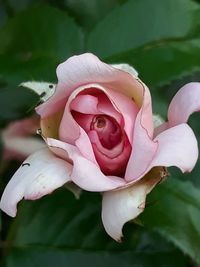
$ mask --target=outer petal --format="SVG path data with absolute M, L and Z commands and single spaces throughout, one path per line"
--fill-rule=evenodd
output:
M 119 92 L 121 92 L 125 95 L 131 98 L 134 97 L 134 99 L 139 106 L 142 104 L 143 94 L 143 89 L 140 83 L 132 75 L 125 71 L 120 70 L 102 62 L 98 58 L 92 54 L 87 53 L 77 56 L 73 56 L 63 63 L 59 65 L 57 69 L 58 83 L 55 94 L 44 103 L 37 108 L 37 112 L 42 116 L 42 118 L 50 115 L 58 111 L 58 108 L 63 108 L 70 94 L 77 88 L 83 85 L 93 83 L 97 83 L 101 85 Z
M 156 136 L 152 142 L 157 145 L 153 154 L 153 150 L 148 152 L 152 157 L 150 162 L 146 162 L 141 156 L 142 165 L 146 163 L 146 168 L 143 173 L 138 174 L 136 181 L 145 175 L 152 168 L 158 166 L 164 166 L 166 167 L 175 166 L 181 169 L 182 172 L 190 172 L 194 167 L 198 158 L 198 146 L 196 138 L 191 128 L 187 124 L 183 123 L 171 128 L 165 130 Z M 127 179 L 130 183 L 132 181 Z M 144 149 L 147 151 L 147 148 Z M 141 169 L 143 168 L 139 166 Z M 145 142 L 144 145 L 145 148 Z M 133 171 L 134 174 L 134 168 Z
M 73 166 L 71 176 L 70 175 L 71 180 L 81 188 L 85 190 L 90 191 L 100 192 L 112 190 L 121 187 L 125 185 L 125 180 L 115 176 L 107 176 L 102 173 L 98 165 L 84 157 L 75 146 L 71 145 L 55 139 L 48 138 L 46 141 L 52 151 L 59 156 L 63 158 L 69 159 L 73 162 Z
M 155 137 L 161 133 L 169 128 L 168 122 L 163 122 L 163 123 L 155 128 L 154 133 L 154 137 Z
M 22 198 L 34 200 L 40 198 L 45 195 L 50 193 L 70 180 L 70 176 L 72 165 L 56 157 L 47 149 L 42 149 L 28 157 L 11 179 L 6 187 L 2 196 L 0 204 L 0 208 L 9 215 L 13 217 L 16 216 L 17 208 L 17 204 Z
M 124 224 L 129 221 L 137 217 L 141 213 L 142 213 L 145 207 L 146 196 L 153 188 L 162 178 L 162 174 L 159 168 L 155 168 L 145 177 L 137 183 L 129 187 L 119 190 L 103 193 L 102 212 L 102 220 L 106 231 L 111 237 L 117 241 L 120 241 L 122 236 L 122 229 Z
M 58 138 L 59 134 L 59 128 L 60 122 L 62 118 L 64 110 L 60 110 L 52 115 L 43 119 L 41 119 L 40 123 L 42 137 L 43 136 L 47 138 L 48 137 L 54 138 Z
M 179 90 L 172 100 L 169 106 L 168 113 L 169 127 L 170 127 L 183 123 L 187 122 L 187 121 L 192 113 L 200 110 L 200 83 L 196 82 L 195 82 L 184 85 L 180 90 Z
M 164 131 L 155 137 L 154 141 L 158 142 L 158 148 L 155 155 L 153 160 L 150 165 L 148 169 L 150 169 L 155 166 L 166 166 L 164 167 L 176 166 L 181 169 L 182 172 L 190 172 L 194 167 L 198 158 L 198 146 L 196 138 L 191 128 L 187 124 L 183 123 L 171 128 Z
M 132 144 L 132 152 L 128 163 L 127 168 L 125 175 L 126 181 L 130 182 L 138 179 L 142 177 L 147 171 L 149 165 L 153 159 L 156 152 L 158 146 L 157 142 L 153 141 L 153 121 L 151 101 L 150 93 L 147 87 L 144 84 L 144 97 L 143 104 L 137 116 L 135 123 L 133 139 Z

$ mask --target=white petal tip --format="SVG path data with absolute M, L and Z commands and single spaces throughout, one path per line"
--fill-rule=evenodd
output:
M 56 189 L 62 186 L 70 180 L 70 175 L 72 166 L 68 163 L 59 158 L 55 157 L 47 148 L 38 151 L 28 157 L 25 161 L 13 176 L 6 187 L 2 196 L 0 204 L 0 208 L 11 217 L 15 217 L 17 212 L 17 203 L 23 199 L 35 200 L 40 198 L 52 192 Z
M 9 206 L 5 204 L 5 206 L 2 201 L 2 199 L 0 205 L 0 210 L 1 210 L 9 216 L 13 218 L 16 217 L 17 211 L 16 206 L 15 208 L 7 207 Z

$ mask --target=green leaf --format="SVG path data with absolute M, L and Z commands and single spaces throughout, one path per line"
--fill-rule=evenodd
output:
M 90 33 L 88 41 L 88 50 L 96 53 L 110 63 L 128 63 L 136 68 L 139 73 L 140 78 L 147 84 L 152 87 L 161 86 L 167 84 L 176 79 L 190 74 L 196 71 L 200 70 L 200 51 L 199 22 L 198 17 L 200 13 L 200 6 L 192 1 L 188 0 L 160 0 L 154 1 L 148 0 L 136 1 L 130 0 L 125 4 L 117 8 L 97 25 L 97 27 Z
M 178 41 L 167 41 L 162 43 L 149 46 L 133 50 L 123 54 L 116 56 L 111 57 L 107 60 L 111 63 L 122 62 L 126 62 L 133 66 L 138 70 L 140 78 L 147 84 L 152 87 L 159 86 L 164 84 L 168 84 L 172 81 L 192 73 L 196 71 L 200 70 L 200 38 L 195 38 L 197 39 Z
M 147 207 L 141 218 L 145 226 L 146 226 L 157 231 L 161 234 L 167 239 L 173 242 L 177 246 L 185 253 L 189 255 L 200 265 L 200 256 L 199 252 L 200 242 L 200 230 L 199 226 L 200 216 L 200 189 L 195 188 L 190 182 L 183 182 L 176 179 L 171 178 L 166 181 L 156 188 L 150 196 L 148 200 L 150 204 L 153 201 L 158 203 L 148 207 Z
M 181 254 L 168 251 L 164 252 L 156 251 L 151 253 L 126 251 L 121 253 L 117 252 L 110 253 L 109 251 L 86 251 L 76 250 L 52 249 L 36 248 L 32 249 L 28 248 L 22 248 L 20 249 L 14 249 L 10 256 L 7 258 L 7 262 L 6 267 L 42 267 L 46 266 L 53 267 L 55 266 L 64 267 L 68 266 L 73 267 L 103 267 L 117 266 L 130 267 L 168 267 L 187 267 L 186 262 Z
M 104 0 L 100 0 L 102 1 L 96 0 L 91 1 L 85 0 L 64 0 L 62 5 L 67 8 L 68 11 L 73 14 L 80 26 L 84 27 L 88 30 L 91 30 L 97 22 L 101 20 L 103 16 L 104 17 L 118 4 L 119 0 L 108 0 L 110 1 Z
M 182 254 L 158 235 L 148 232 L 138 226 L 131 224 L 125 229 L 126 237 L 123 243 L 119 244 L 112 240 L 105 232 L 102 225 L 100 215 L 100 209 L 101 199 L 99 194 L 91 193 L 82 193 L 80 200 L 76 200 L 72 194 L 65 190 L 58 190 L 53 194 L 35 202 L 28 201 L 24 202 L 14 223 L 11 229 L 8 242 L 11 246 L 11 252 L 6 256 L 7 267 L 38 266 L 66 266 L 66 265 L 79 267 L 88 266 L 110 266 L 110 265 L 131 267 L 135 266 L 152 267 L 168 267 L 186 266 L 187 260 Z
M 89 50 L 104 58 L 108 57 L 140 47 L 149 44 L 166 40 L 182 40 L 187 37 L 193 35 L 198 30 L 199 24 L 198 18 L 200 11 L 199 5 L 190 0 L 154 0 L 156 1 L 148 0 L 130 0 L 125 4 L 117 8 L 98 24 L 89 36 L 88 43 L 88 50 Z
M 6 0 L 6 1 L 4 0 L 4 2 L 6 2 L 8 7 L 10 8 L 8 9 L 11 9 L 13 14 L 22 10 L 26 8 L 27 8 L 35 3 L 35 4 L 39 2 L 46 2 L 42 0 L 43 1 L 37 0 L 22 0 L 18 1 L 18 3 L 14 0 Z
M 7 123 L 13 120 L 16 120 L 24 117 L 30 115 L 34 108 L 38 103 L 39 102 L 39 98 L 36 94 L 31 92 L 31 91 L 21 87 L 4 87 L 6 88 L 1 88 L 0 93 L 0 127 L 4 126 Z
M 0 25 L 4 23 L 5 23 L 6 19 L 7 19 L 7 15 L 5 7 L 1 2 L 1 0 L 0 1 Z
M 0 66 L 0 70 L 1 80 L 5 79 L 9 81 L 14 78 L 14 82 L 21 82 L 26 80 L 51 78 L 53 80 L 55 76 L 55 69 L 57 64 L 74 54 L 82 52 L 83 46 L 83 36 L 81 31 L 71 18 L 64 12 L 48 6 L 39 6 L 37 7 L 28 9 L 20 13 L 14 18 L 9 20 L 7 24 L 0 30 L 1 39 L 0 48 L 0 59 L 2 63 Z

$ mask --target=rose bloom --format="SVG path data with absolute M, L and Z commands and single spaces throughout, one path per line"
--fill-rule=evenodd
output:
M 123 226 L 126 222 L 135 218 L 144 210 L 146 196 L 166 175 L 165 167 L 176 166 L 183 172 L 188 172 L 192 170 L 198 158 L 198 150 L 196 138 L 191 128 L 186 123 L 190 114 L 200 109 L 200 83 L 191 83 L 180 89 L 171 102 L 168 112 L 168 121 L 155 128 L 153 122 L 151 96 L 148 88 L 137 76 L 137 72 L 127 64 L 113 65 L 108 65 L 100 61 L 96 56 L 88 53 L 72 57 L 57 67 L 58 84 L 55 89 L 50 86 L 45 92 L 35 83 L 30 83 L 26 86 L 31 88 L 44 97 L 44 102 L 35 109 L 40 116 L 40 133 L 46 143 L 46 148 L 40 150 L 29 156 L 14 175 L 6 187 L 1 200 L 1 209 L 11 216 L 16 216 L 17 204 L 22 198 L 34 200 L 50 193 L 57 188 L 67 183 L 71 182 L 80 188 L 88 191 L 101 192 L 103 197 L 102 206 L 102 221 L 107 233 L 116 240 L 121 240 Z

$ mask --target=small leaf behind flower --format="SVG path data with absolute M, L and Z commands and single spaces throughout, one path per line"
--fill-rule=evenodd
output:
M 44 82 L 28 81 L 29 82 L 24 82 L 19 85 L 21 86 L 30 89 L 35 92 L 39 96 L 42 101 L 45 101 L 52 96 L 55 92 L 56 85 L 52 83 Z

